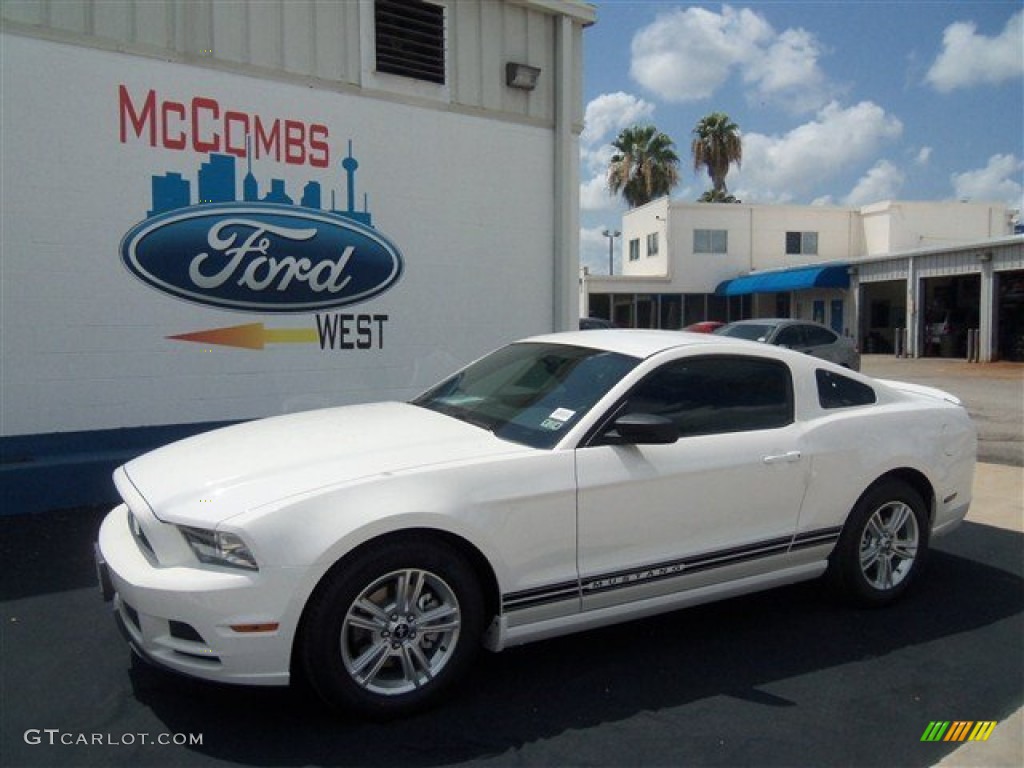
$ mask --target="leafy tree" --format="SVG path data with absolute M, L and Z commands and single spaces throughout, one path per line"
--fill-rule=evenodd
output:
M 721 112 L 713 112 L 700 120 L 693 130 L 694 138 L 691 145 L 695 173 L 705 167 L 713 183 L 713 189 L 706 192 L 700 201 L 713 202 L 734 202 L 735 198 L 729 199 L 725 178 L 732 163 L 742 164 L 742 143 L 739 128 L 727 115 Z
M 636 125 L 622 130 L 612 145 L 616 152 L 611 159 L 607 177 L 608 189 L 614 194 L 620 194 L 630 207 L 637 207 L 659 197 L 666 196 L 679 181 L 679 158 L 674 150 L 674 143 L 666 134 L 659 132 L 653 125 Z

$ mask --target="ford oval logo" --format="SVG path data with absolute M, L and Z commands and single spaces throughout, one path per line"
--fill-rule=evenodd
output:
M 398 248 L 370 227 L 340 215 L 313 209 L 267 203 L 227 203 L 195 206 L 158 215 L 139 223 L 124 236 L 120 249 L 122 262 L 134 275 L 153 288 L 185 300 L 231 310 L 281 313 L 323 310 L 363 302 L 388 290 L 401 276 L 404 264 Z

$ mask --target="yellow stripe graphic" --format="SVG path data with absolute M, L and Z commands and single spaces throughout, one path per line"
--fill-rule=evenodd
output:
M 969 740 L 972 741 L 987 741 L 995 727 L 997 721 L 979 721 L 970 735 Z

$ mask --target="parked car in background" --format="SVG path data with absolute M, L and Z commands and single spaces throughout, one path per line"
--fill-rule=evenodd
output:
M 580 330 L 588 330 L 611 329 L 616 327 L 612 321 L 602 318 L 588 317 L 586 318 L 580 318 L 579 325 Z
M 777 318 L 736 321 L 715 330 L 716 334 L 766 343 L 791 349 L 838 364 L 855 371 L 860 370 L 860 354 L 852 340 L 837 334 L 825 326 L 807 321 Z
M 132 647 L 143 657 L 187 675 L 229 683 L 278 686 L 303 678 L 329 704 L 381 717 L 407 714 L 436 702 L 464 674 L 481 645 L 492 651 L 829 574 L 842 595 L 860 605 L 893 603 L 917 580 L 932 537 L 956 529 L 969 509 L 976 453 L 976 431 L 957 398 L 932 388 L 875 380 L 794 351 L 717 336 L 661 331 L 613 330 L 546 335 L 506 346 L 464 368 L 411 402 L 383 402 L 297 413 L 236 425 L 178 442 L 132 460 L 113 474 L 123 501 L 101 524 L 97 549 L 101 584 Z
M 925 354 L 934 356 L 951 357 L 963 355 L 966 349 L 966 342 L 969 323 L 966 312 L 958 309 L 951 310 L 931 309 L 926 312 L 925 335 Z
M 725 322 L 715 321 L 703 321 L 691 324 L 681 329 L 683 331 L 699 333 L 712 333 L 719 328 L 725 325 Z

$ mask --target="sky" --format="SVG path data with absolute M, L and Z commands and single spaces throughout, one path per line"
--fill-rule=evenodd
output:
M 856 206 L 887 200 L 996 201 L 1018 210 L 1024 208 L 1024 4 L 1023 0 L 908 1 L 772 0 L 731 4 L 676 2 L 672 0 L 607 0 L 595 2 L 598 22 L 584 31 L 584 86 L 585 126 L 580 141 L 581 262 L 596 274 L 608 274 L 608 242 L 601 230 L 619 229 L 626 205 L 608 193 L 605 180 L 613 141 L 624 127 L 649 123 L 673 139 L 680 162 L 680 182 L 671 199 L 693 203 L 712 184 L 705 171 L 694 172 L 690 146 L 694 125 L 709 112 L 724 111 L 741 129 L 744 162 L 731 168 L 726 180 L 730 192 L 745 203 Z M 615 270 L 621 271 L 622 238 L 615 240 Z

